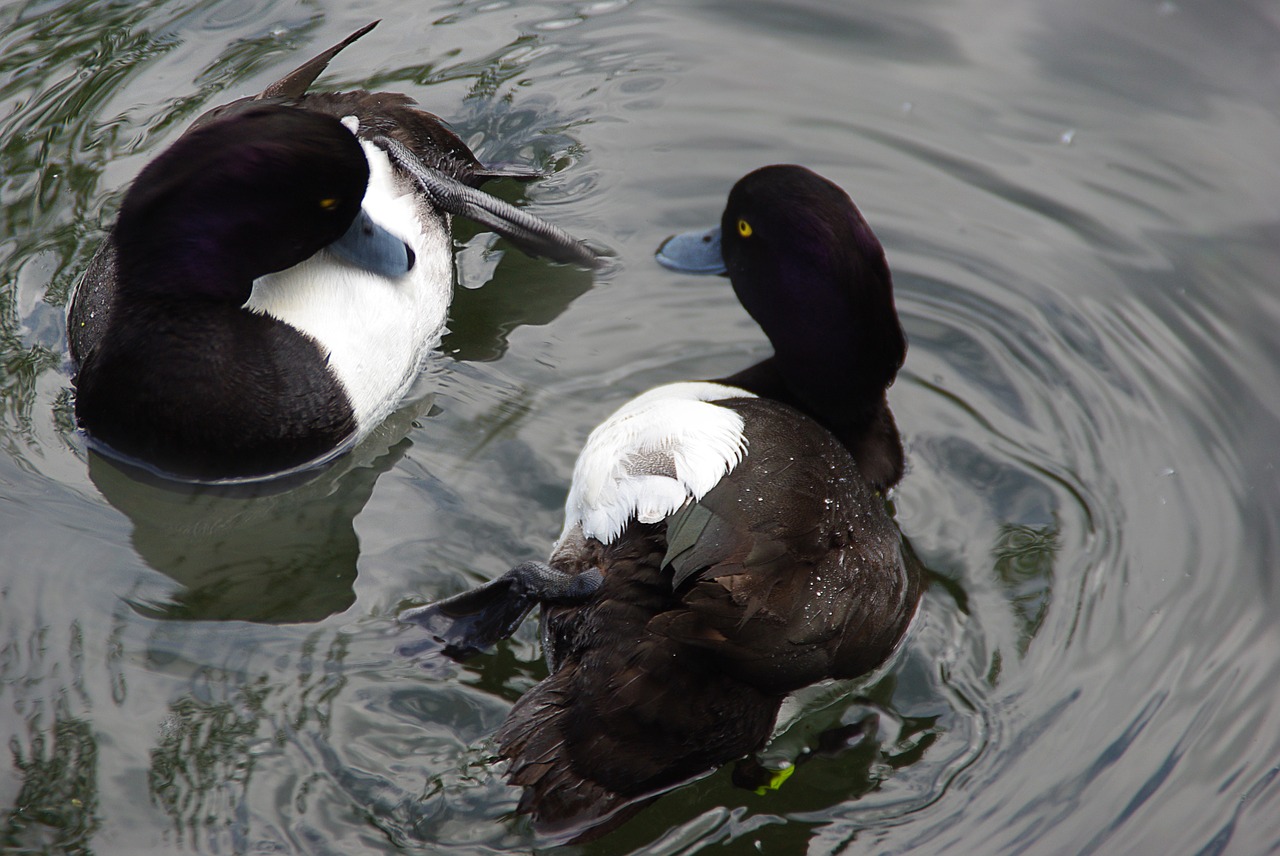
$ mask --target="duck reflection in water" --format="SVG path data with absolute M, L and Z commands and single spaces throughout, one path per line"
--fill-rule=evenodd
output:
M 659 262 L 684 272 L 727 273 L 738 299 L 770 338 L 775 355 L 726 379 L 661 386 L 627 403 L 592 432 L 576 464 L 562 533 L 547 563 L 527 562 L 480 588 L 402 614 L 402 620 L 423 626 L 451 657 L 465 657 L 511 634 L 535 604 L 542 606 L 544 650 L 551 675 L 518 700 L 496 735 L 500 756 L 510 762 L 508 778 L 524 789 L 519 806 L 541 832 L 562 839 L 589 840 L 618 825 L 662 791 L 764 746 L 786 694 L 823 679 L 860 677 L 884 663 L 899 645 L 918 607 L 922 577 L 886 507 L 884 493 L 902 477 L 904 450 L 885 396 L 905 358 L 906 342 L 894 305 L 891 277 L 881 245 L 846 192 L 802 166 L 770 166 L 749 174 L 733 186 L 718 229 L 670 238 L 659 251 Z
M 279 623 L 315 622 L 345 610 L 354 603 L 360 545 L 354 521 L 367 504 L 380 477 L 394 467 L 412 445 L 406 436 L 414 415 L 427 412 L 429 398 L 393 415 L 376 433 L 349 454 L 320 469 L 297 474 L 294 478 L 226 485 L 201 485 L 173 481 L 91 451 L 88 474 L 105 499 L 128 517 L 133 526 L 131 542 L 141 560 L 181 586 L 159 597 L 130 597 L 133 607 L 146 616 L 161 619 Z

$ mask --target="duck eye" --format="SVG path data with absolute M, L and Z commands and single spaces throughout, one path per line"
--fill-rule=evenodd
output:
M 753 234 L 753 230 L 750 224 L 744 219 L 739 219 L 737 222 L 737 230 L 740 236 L 745 238 L 749 237 Z
M 328 197 L 320 200 L 319 203 L 320 208 L 327 211 L 335 209 L 340 201 L 334 197 Z

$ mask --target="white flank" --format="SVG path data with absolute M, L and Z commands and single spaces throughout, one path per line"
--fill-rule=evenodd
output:
M 592 432 L 576 462 L 571 489 L 566 504 L 566 518 L 562 541 L 580 525 L 583 534 L 609 544 L 632 519 L 645 523 L 659 522 L 686 503 L 700 499 L 743 459 L 746 453 L 743 420 L 735 411 L 710 403 L 721 399 L 755 397 L 744 390 L 719 384 L 701 382 L 672 384 L 652 389 L 625 404 Z
M 256 279 L 247 308 L 273 316 L 314 338 L 328 355 L 330 365 L 350 397 L 361 437 L 382 422 L 395 408 L 408 391 L 430 351 L 438 345 L 443 332 L 453 288 L 453 255 L 448 215 L 423 216 L 422 203 L 409 180 L 394 174 L 386 154 L 370 142 L 361 142 L 370 166 L 370 179 L 362 205 L 373 221 L 409 245 L 416 256 L 414 267 L 404 276 L 389 279 L 354 267 L 323 251 L 294 267 Z

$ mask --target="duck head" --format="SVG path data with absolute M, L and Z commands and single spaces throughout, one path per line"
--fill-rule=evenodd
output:
M 366 157 L 355 135 L 335 117 L 280 105 L 264 105 L 230 115 L 189 132 L 146 167 L 127 193 L 115 228 L 121 290 L 201 297 L 242 305 L 249 296 L 254 278 L 293 266 L 329 246 L 341 257 L 383 273 L 405 272 L 413 263 L 411 251 L 400 241 L 373 224 L 360 208 L 370 173 Z
M 852 200 L 839 186 L 806 168 L 791 164 L 760 167 L 739 180 L 730 193 L 718 229 L 674 236 L 661 246 L 657 258 L 663 266 L 686 273 L 727 273 L 741 303 L 769 337 L 776 356 L 766 363 L 785 388 L 785 395 L 844 438 L 864 432 L 885 413 L 884 393 L 905 360 L 907 342 L 896 313 L 891 276 L 882 246 Z

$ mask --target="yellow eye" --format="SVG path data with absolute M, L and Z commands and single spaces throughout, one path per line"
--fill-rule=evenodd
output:
M 745 237 L 743 238 L 749 237 L 753 234 L 753 230 L 750 224 L 744 219 L 739 219 L 737 222 L 737 230 L 740 236 Z
M 320 200 L 319 204 L 322 209 L 327 210 L 332 210 L 337 206 L 339 201 L 337 198 L 329 197 Z

